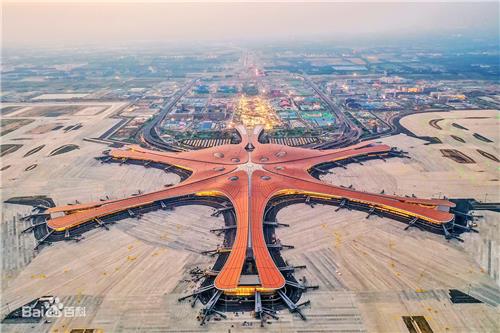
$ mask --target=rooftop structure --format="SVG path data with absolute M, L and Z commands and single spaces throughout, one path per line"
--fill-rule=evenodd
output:
M 248 133 L 244 127 L 238 127 L 242 142 L 232 145 L 224 145 L 202 150 L 176 153 L 152 151 L 134 145 L 125 150 L 115 149 L 108 152 L 109 158 L 123 162 L 129 160 L 173 166 L 191 174 L 180 184 L 158 191 L 139 195 L 124 199 L 52 207 L 43 212 L 51 216 L 46 223 L 48 232 L 44 239 L 56 238 L 58 234 L 67 234 L 87 223 L 103 223 L 101 219 L 123 212 L 133 213 L 133 209 L 163 202 L 168 199 L 187 196 L 206 197 L 223 197 L 229 200 L 236 214 L 236 235 L 227 260 L 215 279 L 214 287 L 221 292 L 234 295 L 244 295 L 260 292 L 270 293 L 279 291 L 286 283 L 284 276 L 270 254 L 264 237 L 263 222 L 266 207 L 271 199 L 282 196 L 305 195 L 315 198 L 334 201 L 341 207 L 347 206 L 396 218 L 423 225 L 432 230 L 447 232 L 455 217 L 449 210 L 456 204 L 444 199 L 423 199 L 368 193 L 322 183 L 310 174 L 322 171 L 316 166 L 331 163 L 335 164 L 348 159 L 358 159 L 388 156 L 399 153 L 385 144 L 362 143 L 346 148 L 324 151 L 292 147 L 275 144 L 261 144 L 258 139 L 263 127 L 258 127 Z M 244 268 L 248 262 L 256 264 L 254 269 Z

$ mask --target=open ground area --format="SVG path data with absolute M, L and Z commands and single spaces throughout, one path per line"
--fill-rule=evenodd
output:
M 295 248 L 282 252 L 289 265 L 307 265 L 294 274 L 301 281 L 319 285 L 319 289 L 307 292 L 302 297 L 312 304 L 302 309 L 308 320 L 304 321 L 285 310 L 279 312 L 279 320 L 269 320 L 264 329 L 250 313 L 227 313 L 228 318 L 201 326 L 193 318 L 201 305 L 191 308 L 189 302 L 178 302 L 177 298 L 195 290 L 196 286 L 188 272 L 197 267 L 205 269 L 213 265 L 214 259 L 199 252 L 222 245 L 222 239 L 208 230 L 223 226 L 223 218 L 210 216 L 214 209 L 202 206 L 178 207 L 171 211 L 159 211 L 145 214 L 141 219 L 127 218 L 110 227 L 108 231 L 99 229 L 86 233 L 81 241 L 58 242 L 34 252 L 36 243 L 32 233 L 20 234 L 26 223 L 19 218 L 30 211 L 31 207 L 2 203 L 2 309 L 4 313 L 42 295 L 57 295 L 66 306 L 85 306 L 85 317 L 61 318 L 34 324 L 7 324 L 2 326 L 3 332 L 60 332 L 79 327 L 102 329 L 106 332 L 177 332 L 181 331 L 198 332 L 344 332 L 348 331 L 403 332 L 406 328 L 402 316 L 424 316 L 434 332 L 498 332 L 499 276 L 499 236 L 500 220 L 497 212 L 482 212 L 477 224 L 478 233 L 465 234 L 463 243 L 413 228 L 406 230 L 403 223 L 376 216 L 366 219 L 366 213 L 317 204 L 313 208 L 303 203 L 286 207 L 278 213 L 277 220 L 291 226 L 277 229 L 277 236 L 283 244 L 293 244 Z M 358 190 L 424 197 L 476 198 L 481 200 L 498 201 L 498 164 L 477 153 L 478 148 L 498 157 L 498 111 L 475 111 L 417 115 L 403 119 L 402 123 L 416 135 L 439 137 L 443 143 L 427 145 L 425 141 L 402 134 L 381 139 L 383 143 L 408 151 L 410 159 L 369 160 L 361 164 L 351 163 L 346 169 L 334 168 L 321 180 L 338 185 L 352 186 Z M 102 164 L 95 159 L 107 146 L 83 140 L 89 137 L 97 137 L 118 122 L 100 115 L 83 118 L 75 114 L 55 119 L 55 125 L 67 126 L 80 122 L 82 127 L 73 131 L 55 130 L 45 131 L 42 118 L 4 135 L 4 142 L 8 144 L 22 137 L 24 146 L 2 158 L 3 166 L 10 165 L 2 174 L 2 200 L 19 196 L 50 195 L 58 206 L 68 203 L 97 201 L 105 196 L 115 199 L 160 189 L 166 185 L 180 182 L 179 175 L 137 165 Z M 442 148 L 455 148 L 474 158 L 475 164 L 462 164 L 441 156 Z M 484 302 L 479 304 L 452 304 L 449 289 L 461 290 Z M 48 154 L 55 149 L 70 143 L 80 148 L 53 156 Z M 475 131 L 495 142 L 488 143 L 473 137 Z M 437 129 L 428 123 L 434 118 L 442 118 Z M 450 134 L 460 135 L 468 144 L 455 141 Z M 23 171 L 36 163 L 37 168 Z M 453 122 L 468 129 L 457 128 Z
M 426 141 L 402 134 L 377 140 L 389 145 L 394 146 L 409 152 L 411 159 L 375 160 L 364 162 L 365 165 L 352 164 L 346 169 L 337 168 L 332 170 L 332 174 L 323 176 L 323 180 L 332 183 L 345 186 L 352 186 L 357 189 L 372 192 L 384 190 L 388 194 L 409 195 L 414 194 L 422 198 L 446 196 L 452 198 L 475 198 L 483 201 L 500 202 L 500 185 L 499 163 L 485 157 L 477 151 L 482 150 L 489 152 L 496 157 L 500 157 L 500 149 L 498 144 L 500 137 L 498 130 L 500 123 L 498 111 L 458 111 L 443 113 L 428 113 L 409 116 L 402 119 L 401 123 L 418 136 L 438 137 L 443 143 L 428 145 Z M 472 158 L 476 162 L 471 164 L 459 163 L 443 156 L 441 149 L 455 149 Z M 439 124 L 442 128 L 438 130 L 429 125 L 429 119 L 444 118 Z M 474 137 L 473 133 L 479 133 L 486 137 L 490 137 L 493 142 L 485 142 Z M 460 135 L 466 142 L 458 142 L 451 137 L 452 134 Z M 465 130 L 451 126 L 454 122 L 460 124 L 469 129 Z

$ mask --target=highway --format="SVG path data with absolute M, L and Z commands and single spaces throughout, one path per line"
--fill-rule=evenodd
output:
M 181 91 L 177 92 L 175 96 L 165 104 L 159 114 L 152 120 L 146 123 L 142 130 L 140 135 L 143 140 L 150 145 L 154 147 L 162 149 L 168 151 L 178 151 L 180 150 L 168 144 L 161 139 L 157 131 L 157 127 L 166 116 L 177 103 L 191 88 L 195 83 L 198 79 L 194 79 L 188 83 Z
M 349 145 L 347 144 L 352 144 L 358 140 L 362 133 L 361 129 L 358 128 L 344 113 L 337 104 L 332 101 L 317 85 L 304 74 L 302 76 L 303 78 L 328 106 L 333 113 L 337 116 L 338 121 L 342 133 L 338 141 L 328 142 L 318 147 L 323 149 L 330 148 L 334 148 Z

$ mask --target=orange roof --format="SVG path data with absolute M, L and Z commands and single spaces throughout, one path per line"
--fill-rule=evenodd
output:
M 65 212 L 66 215 L 52 218 L 46 223 L 50 228 L 60 231 L 66 230 L 98 218 L 146 205 L 162 200 L 191 194 L 224 196 L 232 202 L 236 213 L 237 221 L 236 237 L 227 261 L 215 280 L 215 287 L 222 290 L 237 289 L 249 244 L 252 248 L 260 281 L 260 287 L 268 289 L 278 289 L 284 286 L 285 280 L 271 257 L 264 238 L 263 227 L 264 210 L 269 200 L 277 195 L 292 194 L 305 194 L 326 198 L 348 199 L 355 202 L 361 202 L 382 210 L 388 210 L 396 214 L 419 218 L 433 224 L 443 224 L 451 221 L 454 216 L 445 209 L 454 206 L 452 202 L 440 199 L 420 199 L 368 193 L 326 184 L 312 177 L 307 171 L 318 164 L 346 159 L 352 157 L 389 152 L 391 148 L 386 145 L 362 143 L 346 148 L 324 151 L 292 147 L 274 144 L 260 144 L 257 139 L 261 132 L 260 127 L 249 133 L 239 127 L 242 143 L 235 145 L 226 145 L 195 151 L 176 153 L 152 151 L 136 146 L 131 146 L 126 150 L 111 149 L 110 156 L 117 159 L 128 159 L 148 161 L 172 165 L 192 171 L 192 175 L 185 181 L 169 188 L 128 198 L 85 204 L 59 206 L 48 209 L 48 213 Z M 247 152 L 244 147 L 250 142 L 254 147 L 253 152 Z

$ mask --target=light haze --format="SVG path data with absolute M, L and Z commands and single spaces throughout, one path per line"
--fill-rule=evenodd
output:
M 152 41 L 177 42 L 272 39 L 343 38 L 379 36 L 403 36 L 448 33 L 476 33 L 494 34 L 498 28 L 498 3 L 444 3 L 151 3 L 147 4 L 129 3 L 100 4 L 28 3 L 3 3 L 3 46 L 46 46 L 68 44 L 99 44 L 128 43 L 136 41 Z

